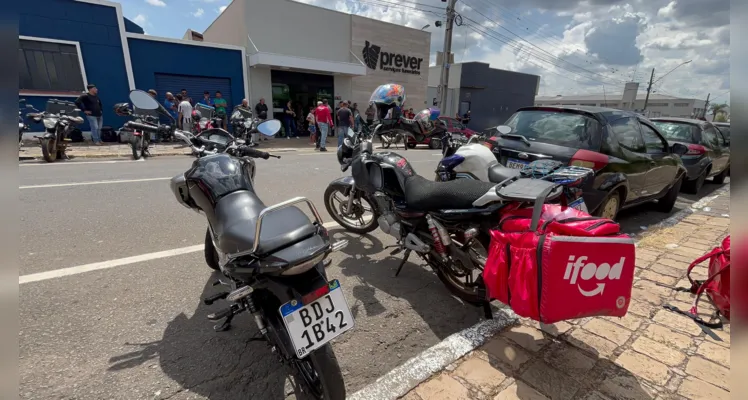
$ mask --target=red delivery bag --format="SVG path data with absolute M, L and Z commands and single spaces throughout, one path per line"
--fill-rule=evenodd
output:
M 629 236 L 620 233 L 620 226 L 612 220 L 595 217 L 572 208 L 555 205 L 538 203 L 533 209 L 527 208 L 510 210 L 502 214 L 499 225 L 492 230 L 488 257 L 483 275 L 489 299 L 495 299 L 509 305 L 518 315 L 545 323 L 554 323 L 559 321 L 594 316 L 624 316 L 628 309 L 633 284 L 635 264 L 635 243 Z

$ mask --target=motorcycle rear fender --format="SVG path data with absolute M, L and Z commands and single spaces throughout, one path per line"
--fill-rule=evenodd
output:
M 333 187 L 341 191 L 346 197 L 355 184 L 355 179 L 351 176 L 344 176 L 333 181 L 329 183 L 328 187 Z

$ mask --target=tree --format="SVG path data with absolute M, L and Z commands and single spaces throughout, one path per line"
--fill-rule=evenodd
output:
M 712 104 L 710 107 L 713 116 L 713 120 L 716 118 L 717 114 L 725 112 L 724 111 L 724 109 L 728 107 L 727 104 L 722 103 L 724 104 Z
M 716 122 L 727 122 L 727 118 L 724 113 L 720 112 L 714 117 L 713 121 Z

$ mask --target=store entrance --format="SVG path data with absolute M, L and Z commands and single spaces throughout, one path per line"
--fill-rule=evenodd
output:
M 300 135 L 309 135 L 306 125 L 306 117 L 310 107 L 315 106 L 317 102 L 327 98 L 329 104 L 333 104 L 334 82 L 333 76 L 289 71 L 271 70 L 273 116 L 284 122 L 283 109 L 287 102 L 291 100 L 293 109 L 296 113 L 296 125 Z

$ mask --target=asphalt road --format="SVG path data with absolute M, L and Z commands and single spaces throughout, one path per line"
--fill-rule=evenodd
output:
M 214 293 L 212 272 L 205 265 L 201 251 L 183 249 L 202 244 L 206 227 L 205 218 L 178 205 L 168 186 L 168 178 L 185 171 L 193 160 L 185 157 L 159 157 L 143 162 L 121 161 L 96 161 L 49 164 L 25 163 L 19 167 L 21 218 L 20 276 L 49 272 L 42 280 L 20 284 L 20 398 L 133 399 L 150 398 L 272 399 L 286 397 L 285 373 L 263 342 L 247 342 L 257 329 L 247 316 L 237 317 L 233 331 L 215 334 L 205 316 L 221 306 L 202 306 L 201 297 Z M 332 228 L 335 238 L 348 238 L 352 242 L 343 252 L 334 254 L 328 277 L 339 279 L 356 320 L 356 327 L 333 343 L 350 394 L 449 335 L 478 322 L 482 312 L 451 297 L 432 272 L 413 258 L 397 279 L 392 277 L 400 258 L 382 249 L 394 240 L 378 232 L 364 238 Z M 325 221 L 331 221 L 324 208 L 321 197 L 329 180 L 342 176 L 333 153 L 284 153 L 282 160 L 259 160 L 256 187 L 267 205 L 301 195 L 314 201 Z M 645 206 L 623 212 L 620 219 L 627 232 L 636 232 L 669 216 Z M 440 155 L 429 149 L 402 152 L 422 175 L 430 177 Z M 177 255 L 118 265 L 120 259 L 180 248 Z M 112 267 L 61 277 L 57 270 L 100 262 Z M 674 213 L 718 187 L 708 182 L 699 196 L 682 196 Z

